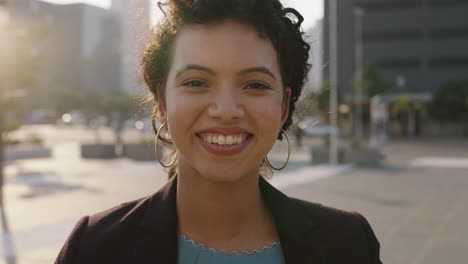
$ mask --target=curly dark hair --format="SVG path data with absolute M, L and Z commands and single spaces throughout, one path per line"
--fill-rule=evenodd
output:
M 309 70 L 311 66 L 308 62 L 310 46 L 304 39 L 304 33 L 301 28 L 303 18 L 299 12 L 292 8 L 285 8 L 279 0 L 170 0 L 166 3 L 159 4 L 166 16 L 153 30 L 149 43 L 143 55 L 141 64 L 144 80 L 151 93 L 151 100 L 154 104 L 153 115 L 153 120 L 158 118 L 158 94 L 163 98 L 168 73 L 170 69 L 172 47 L 176 36 L 183 26 L 189 24 L 209 24 L 220 23 L 229 19 L 253 26 L 258 32 L 261 37 L 270 39 L 277 51 L 284 88 L 291 87 L 291 96 L 289 104 L 289 115 L 283 126 L 284 131 L 292 124 L 292 116 L 294 112 L 296 103 L 300 95 Z M 283 139 L 280 132 L 277 139 Z

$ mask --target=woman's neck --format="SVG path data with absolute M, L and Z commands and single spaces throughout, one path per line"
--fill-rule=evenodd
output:
M 179 174 L 177 192 L 177 210 L 179 221 L 179 233 L 207 246 L 229 250 L 238 250 L 240 245 L 245 244 L 249 248 L 255 249 L 262 245 L 278 241 L 272 217 L 261 195 L 258 183 L 258 174 L 245 177 L 235 182 L 215 182 L 200 176 Z

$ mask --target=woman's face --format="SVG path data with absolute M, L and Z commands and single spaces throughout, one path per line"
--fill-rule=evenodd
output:
M 178 151 L 179 167 L 180 173 L 200 176 L 215 181 L 234 181 L 250 175 L 257 174 L 263 160 L 272 147 L 288 115 L 288 108 L 290 89 L 283 89 L 279 66 L 276 52 L 270 40 L 261 38 L 253 27 L 232 21 L 228 21 L 221 24 L 211 25 L 189 25 L 183 28 L 177 37 L 174 46 L 171 65 L 165 90 L 165 101 L 161 107 L 162 122 L 166 122 L 173 142 Z

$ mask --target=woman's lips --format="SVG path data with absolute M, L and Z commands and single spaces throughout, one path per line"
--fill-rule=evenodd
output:
M 234 143 L 230 145 L 224 143 L 227 143 L 225 142 L 220 142 L 224 144 L 211 143 L 205 140 L 206 139 L 206 135 L 204 135 L 205 139 L 199 134 L 197 134 L 197 137 L 201 144 L 208 152 L 219 155 L 234 155 L 239 153 L 245 149 L 251 141 L 253 137 L 253 135 L 251 134 L 247 134 L 243 137 L 241 142 L 237 144 Z M 225 138 L 229 137 L 229 135 L 226 135 Z M 232 137 L 235 138 L 234 134 Z

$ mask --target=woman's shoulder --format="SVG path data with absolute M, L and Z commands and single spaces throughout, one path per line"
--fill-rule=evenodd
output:
M 94 256 L 106 254 L 106 252 L 115 252 L 117 247 L 126 245 L 126 236 L 132 234 L 132 227 L 138 224 L 143 215 L 151 196 L 147 196 L 142 198 L 120 204 L 109 209 L 87 216 L 82 217 L 75 226 L 61 250 L 57 258 L 56 263 L 71 263 L 77 259 L 82 263 L 88 262 L 82 259 L 87 256 Z
M 88 229 L 99 228 L 100 226 L 104 226 L 111 227 L 116 225 L 120 225 L 135 221 L 137 216 L 143 214 L 146 207 L 148 203 L 152 196 L 146 196 L 141 198 L 126 202 L 120 204 L 103 211 L 95 213 L 89 216 L 88 223 Z
M 305 214 L 311 215 L 311 216 L 319 221 L 322 228 L 331 228 L 335 229 L 344 228 L 356 228 L 360 229 L 362 228 L 366 229 L 370 228 L 369 222 L 367 220 L 360 212 L 341 209 L 319 203 L 307 201 L 301 199 L 295 198 L 290 197 L 290 200 L 301 208 Z
M 305 217 L 311 221 L 317 221 L 318 230 L 323 243 L 327 245 L 327 249 L 332 253 L 339 252 L 347 252 L 355 249 L 362 248 L 366 249 L 374 263 L 381 263 L 379 259 L 380 244 L 371 226 L 366 218 L 360 213 L 356 211 L 349 211 L 321 204 L 294 198 L 290 198 L 293 203 L 298 205 L 306 215 L 311 217 Z M 354 252 L 359 252 L 356 249 Z M 351 252 L 350 254 L 356 254 Z
M 274 187 L 263 179 L 260 185 L 265 199 L 277 221 L 280 228 L 288 231 L 284 233 L 291 233 L 295 237 L 304 237 L 303 234 L 309 231 L 314 231 L 314 235 L 328 239 L 339 241 L 368 241 L 374 244 L 378 242 L 366 218 L 360 213 L 356 211 L 349 211 L 318 203 L 304 200 L 289 196 Z
M 363 217 L 359 212 L 355 211 L 350 211 L 333 207 L 334 206 L 330 206 L 315 202 L 308 201 L 296 198 L 289 197 L 292 202 L 300 207 L 304 212 L 308 213 L 313 214 L 317 217 L 319 217 L 327 222 L 342 221 L 353 221 L 357 218 Z
M 119 226 L 126 226 L 135 224 L 139 224 L 139 223 L 148 211 L 147 209 L 151 206 L 151 210 L 160 210 L 166 212 L 167 210 L 175 199 L 175 193 L 176 187 L 174 179 L 167 181 L 167 183 L 154 193 L 141 198 L 126 202 L 101 212 L 99 212 L 89 216 L 88 228 L 94 228 L 100 230 L 102 229 L 99 227 L 107 227 L 107 229 Z M 154 214 L 150 215 L 154 217 Z

